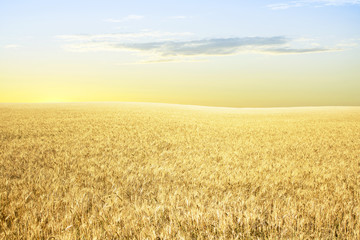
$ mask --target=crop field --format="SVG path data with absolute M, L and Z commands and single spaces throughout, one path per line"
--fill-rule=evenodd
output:
M 0 239 L 290 239 L 360 239 L 360 107 L 327 107 L 250 109 L 218 108 L 162 104 L 128 103 L 79 103 L 55 104 L 0 104 Z

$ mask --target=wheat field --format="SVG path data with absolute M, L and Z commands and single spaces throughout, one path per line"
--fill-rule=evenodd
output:
M 70 103 L 66 104 L 0 104 L 0 239 L 290 239 L 360 239 L 360 107 L 333 107 L 246 109 L 201 107 L 164 104 L 126 103 Z

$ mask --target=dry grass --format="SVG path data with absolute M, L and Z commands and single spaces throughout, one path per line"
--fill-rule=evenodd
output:
M 152 104 L 111 103 L 105 104 L 0 104 L 0 239 L 125 239 L 227 239 L 290 238 L 303 239 L 326 238 L 360 239 L 360 108 L 355 107 L 272 109 L 231 109 Z

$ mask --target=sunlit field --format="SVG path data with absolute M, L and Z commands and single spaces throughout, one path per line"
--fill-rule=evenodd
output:
M 261 239 L 265 238 L 274 239 L 317 239 L 337 238 L 360 239 L 360 107 L 331 107 L 252 109 L 218 108 L 160 104 L 122 103 L 95 103 L 53 104 L 0 104 L 0 239 Z

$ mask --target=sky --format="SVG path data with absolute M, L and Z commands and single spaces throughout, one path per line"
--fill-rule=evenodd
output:
M 112 101 L 153 102 L 234 107 L 340 106 L 360 106 L 360 0 L 302 0 L 284 1 L 280 0 L 252 1 L 226 0 L 162 0 L 151 1 L 93 0 L 10 0 L 0 0 L 0 102 L 75 102 Z

